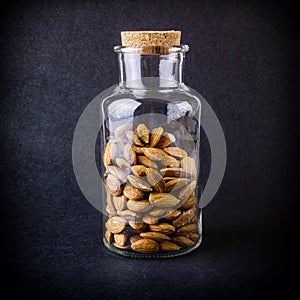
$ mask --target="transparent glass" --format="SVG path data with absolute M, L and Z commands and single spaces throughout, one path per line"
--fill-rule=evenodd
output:
M 116 46 L 115 51 L 118 56 L 120 81 L 118 86 L 103 96 L 102 103 L 103 130 L 100 143 L 102 159 L 101 174 L 105 182 L 106 189 L 101 192 L 106 202 L 107 216 L 104 216 L 104 244 L 110 250 L 121 255 L 137 258 L 153 258 L 172 257 L 188 253 L 200 245 L 202 237 L 202 214 L 199 204 L 201 192 L 201 182 L 199 182 L 200 148 L 200 123 L 201 103 L 197 93 L 183 83 L 183 65 L 185 54 L 188 50 L 188 46 L 184 45 L 179 47 L 166 48 L 156 47 L 136 48 Z

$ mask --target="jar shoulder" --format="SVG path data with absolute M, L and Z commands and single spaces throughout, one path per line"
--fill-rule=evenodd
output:
M 197 108 L 199 109 L 201 106 L 202 97 L 197 91 L 186 85 L 182 84 L 178 88 L 166 89 L 151 89 L 143 90 L 127 89 L 123 88 L 118 85 L 115 85 L 102 92 L 100 95 L 103 105 L 106 105 L 117 100 L 123 99 L 124 100 L 136 100 L 140 101 L 152 99 L 156 99 L 175 103 L 185 101 L 191 104 L 195 110 Z

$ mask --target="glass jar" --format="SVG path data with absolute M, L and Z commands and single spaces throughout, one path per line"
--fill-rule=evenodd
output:
M 154 258 L 178 256 L 192 251 L 200 245 L 202 237 L 201 209 L 198 207 L 201 194 L 201 184 L 199 180 L 200 119 L 201 107 L 200 95 L 183 83 L 183 65 L 185 54 L 189 49 L 188 45 L 156 47 L 155 46 L 139 47 L 117 46 L 114 49 L 118 56 L 120 80 L 119 85 L 102 96 L 102 130 L 101 144 L 102 164 L 100 172 L 106 187 L 102 192 L 102 197 L 106 199 L 106 216 L 104 216 L 104 244 L 110 250 L 121 255 L 136 258 Z

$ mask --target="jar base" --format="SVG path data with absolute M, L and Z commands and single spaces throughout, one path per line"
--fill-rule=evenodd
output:
M 200 246 L 200 245 L 202 241 L 202 235 L 200 235 L 200 237 L 193 247 L 189 247 L 183 248 L 177 251 L 163 252 L 150 254 L 146 254 L 135 252 L 131 250 L 126 250 L 120 249 L 116 247 L 112 244 L 109 244 L 105 238 L 104 236 L 103 238 L 103 242 L 106 248 L 110 251 L 122 256 L 131 258 L 140 259 L 153 259 L 168 258 L 172 258 L 184 255 L 189 253 L 193 251 Z

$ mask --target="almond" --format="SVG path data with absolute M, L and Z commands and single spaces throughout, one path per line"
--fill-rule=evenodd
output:
M 130 243 L 132 244 L 137 241 L 141 239 L 142 239 L 139 235 L 135 235 L 131 237 L 130 238 Z
M 163 179 L 159 172 L 155 169 L 150 168 L 148 169 L 147 170 L 147 174 L 146 172 L 147 179 L 150 184 L 156 192 L 164 192 L 165 190 L 165 184 Z
M 155 253 L 159 251 L 159 245 L 156 241 L 149 239 L 140 239 L 131 244 L 131 248 L 135 251 L 141 253 Z
M 128 172 L 129 168 L 130 170 L 130 165 L 125 159 L 117 157 L 115 161 L 116 161 L 116 165 L 123 170 L 123 171 Z
M 166 155 L 166 154 L 163 150 L 156 148 L 142 148 L 143 150 L 144 155 L 152 161 L 162 161 Z
M 191 175 L 191 178 L 197 178 L 197 169 L 195 159 L 191 157 L 184 157 L 181 161 L 181 166 L 185 171 L 187 173 Z
M 166 209 L 164 208 L 155 208 L 149 212 L 149 215 L 155 217 L 157 217 L 163 215 L 166 211 Z
M 123 217 L 127 220 L 136 220 L 134 219 L 138 218 L 138 214 L 135 212 L 128 209 L 127 210 L 117 211 L 117 213 L 118 215 Z
M 140 190 L 144 191 L 145 192 L 151 192 L 152 190 L 152 189 L 148 182 L 147 182 L 143 180 L 139 177 L 134 175 L 128 175 L 128 177 L 127 178 L 131 185 L 135 187 Z
M 164 148 L 168 147 L 168 146 L 176 141 L 176 140 L 173 134 L 167 133 L 163 133 L 163 134 L 160 139 L 156 146 L 156 147 L 160 148 Z
M 195 224 L 188 224 L 186 225 L 185 225 L 181 227 L 178 229 L 177 230 L 177 234 L 195 233 L 196 233 L 197 227 L 197 225 Z
M 123 231 L 125 229 L 126 225 L 126 220 L 123 218 L 116 216 L 113 217 L 107 220 L 107 222 L 105 224 L 106 229 L 110 231 L 112 233 L 119 233 Z
M 122 169 L 116 166 L 107 166 L 106 170 L 108 171 L 106 172 L 113 175 L 123 183 L 126 182 L 127 176 L 127 174 L 123 171 L 122 170 Z
M 115 207 L 117 211 L 121 211 L 125 209 L 126 207 L 127 201 L 125 196 L 123 195 L 119 196 L 114 196 L 113 199 L 114 207 Z
M 132 229 L 134 229 L 135 232 L 139 232 L 145 229 L 148 226 L 145 223 L 133 221 L 129 221 L 129 224 Z
M 197 182 L 196 180 L 192 180 L 189 184 L 181 189 L 178 195 L 179 199 L 183 200 L 188 198 L 195 190 L 197 186 Z
M 154 128 L 151 133 L 150 144 L 149 142 L 149 147 L 155 147 L 159 141 L 163 133 L 163 128 L 161 127 L 157 127 L 159 128 Z
M 109 216 L 113 216 L 116 215 L 116 210 L 115 209 L 111 209 L 113 208 L 108 205 L 106 205 L 106 212 L 107 212 Z
M 147 170 L 147 168 L 143 165 L 134 165 L 136 166 L 132 166 L 131 170 L 134 175 L 139 176 L 146 176 Z
M 196 210 L 197 209 L 189 209 L 188 211 L 184 212 L 175 219 L 172 221 L 172 225 L 177 228 L 185 225 L 190 222 L 193 217 L 195 216 Z
M 184 236 L 191 240 L 195 242 L 199 240 L 200 236 L 198 234 L 194 233 L 186 233 L 188 234 L 181 235 L 179 236 Z
M 164 219 L 168 220 L 172 220 L 178 217 L 181 213 L 181 211 L 179 210 L 174 210 L 168 213 L 168 214 L 164 216 Z
M 129 224 L 132 229 L 134 229 L 134 232 L 140 232 L 146 228 L 148 226 L 145 223 L 133 221 L 129 221 Z
M 193 247 L 195 244 L 195 242 L 191 240 L 184 236 L 177 236 L 172 238 L 172 241 L 178 245 L 185 247 Z
M 177 251 L 181 248 L 179 246 L 174 243 L 173 243 L 169 241 L 162 241 L 159 243 L 160 249 L 160 250 L 165 252 L 172 251 Z
M 122 191 L 122 189 L 121 182 L 114 176 L 110 174 L 109 173 L 105 181 L 108 192 L 115 196 L 117 196 L 121 195 Z
M 182 187 L 187 185 L 190 181 L 189 179 L 185 178 L 176 178 L 174 179 L 169 181 L 165 184 L 166 188 L 166 192 L 171 192 L 172 190 L 176 190 L 182 188 Z
M 120 246 L 124 246 L 126 244 L 128 236 L 126 233 L 116 233 L 115 235 L 114 233 L 114 238 L 115 244 L 118 244 Z
M 105 237 L 108 243 L 111 243 L 109 244 L 113 243 L 113 234 L 108 230 L 106 230 L 105 235 Z
M 163 179 L 165 182 L 166 184 L 169 180 L 170 181 L 174 179 L 179 178 L 177 177 L 163 177 Z
M 184 150 L 178 147 L 168 147 L 163 149 L 167 154 L 173 156 L 177 158 L 183 158 L 187 156 L 187 152 Z
M 127 202 L 127 206 L 131 211 L 138 212 L 145 212 L 149 210 L 150 209 L 150 205 L 148 200 L 144 200 L 138 201 L 134 200 L 130 200 Z
M 166 208 L 170 207 L 174 207 L 179 204 L 180 200 L 178 199 L 174 196 L 170 194 L 166 193 L 150 193 L 149 198 L 149 202 L 155 206 L 155 207 Z
M 157 169 L 158 167 L 158 166 L 155 162 L 150 160 L 148 157 L 144 156 L 141 156 L 141 155 L 137 157 L 137 159 L 138 163 L 145 166 L 146 167 Z
M 144 192 L 139 189 L 138 189 L 127 183 L 124 188 L 123 193 L 128 199 L 136 200 L 138 199 L 142 199 L 144 195 Z
M 116 213 L 116 209 L 113 201 L 113 196 L 109 193 L 107 193 L 107 200 L 106 200 L 109 212 L 109 214 L 114 214 Z
M 192 195 L 188 197 L 183 203 L 180 208 L 181 209 L 186 210 L 197 206 L 197 200 L 196 196 Z
M 143 154 L 143 147 L 138 147 L 134 145 L 132 145 L 132 147 L 133 151 L 137 154 Z
M 151 216 L 148 214 L 147 214 L 143 216 L 142 221 L 147 224 L 151 225 L 159 223 L 158 222 L 158 218 L 153 216 Z
M 109 140 L 106 145 L 106 147 L 103 156 L 103 162 L 105 166 L 112 165 L 113 161 L 116 157 L 118 155 L 118 151 L 116 142 L 111 140 Z
M 139 124 L 136 129 L 137 134 L 144 143 L 148 144 L 149 142 L 149 136 L 150 132 L 148 128 L 147 128 L 145 124 Z
M 159 232 L 167 234 L 171 234 L 175 232 L 176 231 L 175 227 L 168 223 L 162 223 L 158 224 L 153 224 L 149 225 L 149 229 L 152 231 Z
M 114 130 L 114 134 L 117 139 L 122 139 L 126 137 L 126 132 L 130 130 L 132 130 L 133 125 L 132 122 L 127 122 L 118 127 Z
M 179 168 L 180 166 L 180 162 L 178 160 L 171 156 L 167 155 L 165 155 L 163 159 L 163 164 L 168 167 L 173 168 Z
M 123 152 L 124 158 L 128 161 L 130 165 L 132 165 L 136 164 L 136 154 L 133 149 L 131 144 L 129 143 L 127 143 L 124 148 Z
M 144 146 L 144 145 L 136 134 L 132 131 L 127 131 L 126 134 L 126 136 L 130 143 L 131 143 L 137 146 Z
M 140 233 L 140 235 L 142 238 L 155 240 L 156 241 L 171 240 L 171 238 L 165 234 L 157 232 L 144 232 Z
M 164 168 L 160 170 L 160 173 L 165 177 L 189 177 L 190 175 L 185 172 L 184 169 L 180 168 Z

